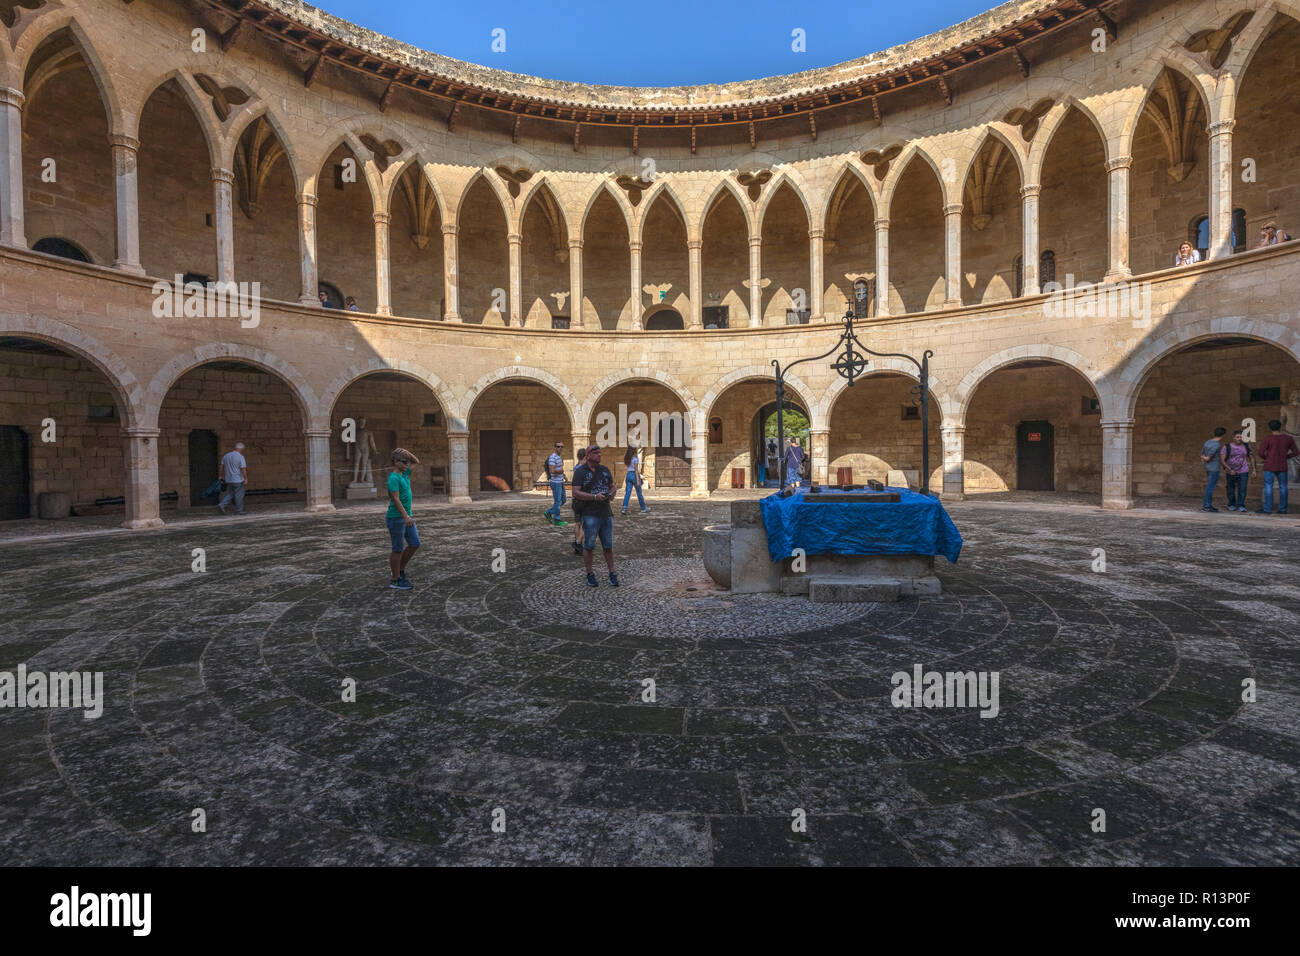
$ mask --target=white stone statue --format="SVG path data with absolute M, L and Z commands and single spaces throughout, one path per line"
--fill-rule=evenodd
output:
M 1282 424 L 1282 433 L 1291 436 L 1300 447 L 1300 389 L 1293 389 L 1288 397 L 1288 403 L 1282 407 L 1279 417 Z M 1288 463 L 1288 484 L 1300 483 L 1300 457 L 1290 459 Z
M 359 419 L 358 424 L 358 434 L 356 444 L 356 454 L 353 460 L 354 468 L 353 480 L 347 490 L 347 498 L 374 497 L 376 493 L 373 480 L 373 468 L 372 463 L 376 448 L 373 436 L 366 427 L 366 419 Z

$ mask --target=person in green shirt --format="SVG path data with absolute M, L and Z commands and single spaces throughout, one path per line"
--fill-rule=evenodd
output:
M 400 447 L 393 450 L 391 458 L 394 467 L 387 480 L 389 503 L 386 515 L 386 523 L 391 537 L 391 551 L 390 558 L 391 574 L 390 589 L 411 590 L 413 586 L 405 574 L 405 568 L 421 544 L 415 522 L 411 514 L 412 500 L 410 477 L 412 464 L 418 464 L 419 460 L 414 454 Z

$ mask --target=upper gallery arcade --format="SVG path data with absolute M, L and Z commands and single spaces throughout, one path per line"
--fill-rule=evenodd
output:
M 0 344 L 11 351 L 35 342 L 86 365 L 115 403 L 127 450 L 117 474 L 132 522 L 151 524 L 168 451 L 162 412 L 185 377 L 226 362 L 273 377 L 300 438 L 282 484 L 301 485 L 310 505 L 328 507 L 336 399 L 358 379 L 383 371 L 426 387 L 446 437 L 439 445 L 453 498 L 476 488 L 475 404 L 493 388 L 521 382 L 545 390 L 566 438 L 590 434 L 589 414 L 610 389 L 638 381 L 663 386 L 703 438 L 730 388 L 756 383 L 769 361 L 821 352 L 833 334 L 824 324 L 852 310 L 882 352 L 933 349 L 944 491 L 955 494 L 986 479 L 1016 488 L 996 401 L 980 389 L 1064 393 L 1058 481 L 1124 507 L 1146 474 L 1150 493 L 1168 493 L 1186 420 L 1143 446 L 1142 403 L 1161 408 L 1148 383 L 1176 390 L 1188 377 L 1165 366 L 1193 347 L 1259 371 L 1260 393 L 1299 387 L 1300 325 L 1283 289 L 1300 278 L 1293 246 L 1254 249 L 1261 224 L 1300 229 L 1300 4 L 1268 0 L 1021 0 L 909 44 L 822 70 L 716 86 L 652 89 L 588 86 L 506 73 L 420 51 L 288 0 L 0 0 Z M 260 283 L 262 322 L 159 320 L 150 313 L 154 278 Z M 814 468 L 832 478 L 837 461 L 885 458 L 838 403 L 843 390 L 829 370 L 811 370 L 798 397 L 811 422 Z M 1104 315 L 1047 308 L 1044 284 L 1149 282 L 1149 315 Z M 749 439 L 690 464 L 696 493 L 731 482 Z M 1173 255 L 1187 239 L 1204 262 L 1173 270 Z M 747 432 L 751 410 L 741 402 L 726 432 Z M 335 306 L 353 298 L 358 311 L 320 310 L 320 292 Z M 8 395 L 14 408 L 31 402 L 32 389 Z M 905 429 L 896 411 L 880 428 Z

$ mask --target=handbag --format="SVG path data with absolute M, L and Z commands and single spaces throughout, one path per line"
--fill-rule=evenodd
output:
M 213 497 L 225 491 L 226 489 L 224 480 L 220 478 L 216 480 L 202 493 L 201 497 Z

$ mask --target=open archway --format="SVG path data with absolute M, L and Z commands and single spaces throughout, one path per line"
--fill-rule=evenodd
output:
M 566 469 L 572 468 L 572 420 L 569 409 L 558 394 L 541 382 L 521 376 L 507 378 L 494 382 L 475 397 L 467 415 L 469 434 L 469 488 L 477 492 L 527 492 L 543 482 L 546 471 L 545 464 L 557 440 L 563 444 Z
M 327 158 L 319 171 L 316 185 L 318 201 L 316 217 L 317 229 L 318 275 L 322 288 L 335 287 L 344 301 L 354 298 L 359 312 L 373 312 L 376 306 L 375 235 L 372 199 L 361 162 L 346 144 L 341 144 Z
M 391 202 L 390 239 L 390 274 L 392 310 L 397 315 L 440 320 L 445 313 L 444 253 L 441 212 L 425 172 L 418 163 L 411 163 L 396 184 Z
M 851 388 L 844 388 L 836 395 L 830 414 L 828 482 L 862 484 L 872 479 L 887 483 L 891 471 L 902 471 L 911 487 L 921 487 L 922 449 L 920 408 L 917 402 L 917 381 L 899 373 L 880 372 L 858 379 Z M 938 424 L 941 418 L 939 404 L 931 393 L 929 444 L 930 488 L 940 488 L 942 480 L 942 449 Z
M 968 305 L 1009 299 L 1021 294 L 1022 280 L 1018 274 L 1022 241 L 1022 205 L 1019 193 L 1022 184 L 1016 162 L 1009 148 L 999 138 L 989 135 L 975 156 L 964 187 L 961 243 L 962 301 Z
M 918 154 L 912 158 L 898 180 L 890 205 L 889 247 L 890 251 L 890 314 L 914 313 L 942 307 L 946 293 L 943 200 L 942 186 L 933 168 Z
M 241 134 L 234 153 L 233 224 L 236 275 L 243 280 L 260 282 L 262 296 L 295 302 L 301 294 L 296 187 L 293 172 L 283 144 L 269 121 L 260 115 Z
M 582 252 L 584 311 L 587 316 L 598 316 L 600 329 L 631 329 L 639 315 L 641 296 L 631 297 L 630 284 L 630 247 L 627 221 L 615 200 L 606 189 L 601 189 L 589 210 L 585 221 Z
M 1071 107 L 1053 134 L 1045 153 L 1041 174 L 1041 195 L 1039 235 L 1040 261 L 1040 288 L 1053 281 L 1064 286 L 1072 275 L 1075 282 L 1101 280 L 1108 265 L 1108 182 L 1105 147 L 1096 126 L 1076 107 Z
M 717 489 L 768 486 L 776 481 L 768 453 L 769 432 L 774 436 L 776 406 L 773 380 L 758 378 L 746 378 L 731 384 L 718 394 L 708 410 L 708 488 Z M 794 414 L 787 420 L 787 438 L 798 438 L 807 456 L 811 454 L 811 439 L 795 415 L 811 424 L 810 405 L 803 396 L 787 385 L 786 410 Z
M 703 318 L 704 326 L 739 328 L 750 325 L 750 294 L 744 283 L 749 275 L 748 227 L 744 212 L 734 194 L 724 188 L 719 191 L 703 220 L 702 233 L 702 277 L 705 313 Z
M 630 445 L 640 449 L 641 471 L 647 488 L 681 489 L 690 487 L 690 426 L 687 407 L 679 395 L 662 383 L 640 379 L 621 382 L 607 390 L 593 406 L 591 420 L 587 423 L 592 442 L 601 445 L 605 452 L 602 462 L 614 472 L 618 490 L 623 489 L 624 459 Z
M 763 215 L 761 277 L 768 281 L 762 292 L 762 325 L 802 324 L 810 320 L 811 300 L 809 293 L 810 257 L 808 216 L 803 204 L 789 182 L 785 181 L 780 185 L 768 204 Z
M 214 165 L 203 130 L 191 104 L 176 79 L 168 80 L 152 92 L 141 113 L 139 124 L 138 181 L 141 264 L 147 274 L 169 279 L 177 273 L 199 283 L 217 279 L 217 246 L 212 171 Z
M 851 309 L 859 319 L 876 315 L 876 251 L 874 222 L 876 215 L 872 197 L 860 178 L 851 171 L 845 170 L 833 191 L 827 211 L 823 243 L 824 275 L 823 308 L 827 315 L 838 317 Z

